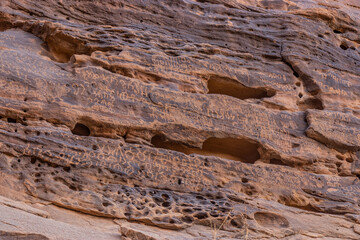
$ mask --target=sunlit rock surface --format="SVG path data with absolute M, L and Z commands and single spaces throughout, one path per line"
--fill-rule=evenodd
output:
M 200 0 L 127 0 L 82 1 L 70 0 L 1 0 L 0 8 L 0 239 L 172 239 L 360 239 L 360 2 L 356 0 Z

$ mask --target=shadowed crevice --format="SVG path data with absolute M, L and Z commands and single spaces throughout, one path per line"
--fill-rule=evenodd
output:
M 83 124 L 79 123 L 77 123 L 73 129 L 71 131 L 73 134 L 81 136 L 89 136 L 90 134 L 91 133 L 89 128 Z
M 269 97 L 271 97 L 275 95 L 275 91 L 271 90 L 268 90 L 264 88 L 254 88 L 248 87 L 240 83 L 228 78 L 216 76 L 211 76 L 208 81 L 208 90 L 209 88 L 208 94 L 219 94 L 226 95 L 237 98 L 242 100 L 251 98 L 255 99 L 259 99 Z
M 308 109 L 314 109 L 323 110 L 324 108 L 323 104 L 321 100 L 317 98 L 307 98 L 306 100 L 302 101 L 297 104 L 300 110 L 303 111 L 307 110 Z
M 259 145 L 251 141 L 245 139 L 225 138 L 210 138 L 204 141 L 201 149 L 188 147 L 180 143 L 175 142 L 171 141 L 167 141 L 164 136 L 157 135 L 152 138 L 151 142 L 155 147 L 160 148 L 181 152 L 187 154 L 196 154 L 208 156 L 214 156 L 231 160 L 240 161 L 246 163 L 253 163 L 259 159 L 260 157 L 258 150 Z

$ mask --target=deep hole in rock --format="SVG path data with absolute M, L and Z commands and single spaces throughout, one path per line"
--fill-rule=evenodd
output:
M 162 194 L 161 196 L 164 200 L 168 200 L 170 198 L 168 194 Z
M 11 118 L 7 118 L 7 122 L 10 123 L 16 123 L 16 119 Z
M 182 221 L 186 223 L 191 223 L 195 220 L 190 216 L 185 216 L 181 218 Z
M 244 85 L 229 78 L 215 76 L 211 76 L 208 81 L 208 90 L 209 88 L 208 94 L 221 94 L 231 96 L 240 99 L 248 99 L 250 98 L 259 99 L 267 97 L 271 97 L 275 95 L 277 93 L 273 90 L 269 90 L 262 88 L 254 88 L 248 87 Z
M 297 78 L 301 77 L 300 76 L 300 75 L 294 68 L 291 63 L 290 63 L 283 58 L 284 59 L 282 59 L 284 63 L 290 67 L 293 72 L 293 75 Z
M 189 213 L 190 214 L 194 212 L 193 210 L 189 208 L 186 208 L 182 210 L 184 213 Z
M 0 21 L 0 32 L 5 31 L 9 29 L 13 28 L 12 23 L 11 23 L 7 21 Z
M 162 203 L 163 208 L 164 207 L 168 207 L 171 206 L 171 203 L 169 202 L 166 202 Z
M 346 45 L 342 44 L 340 46 L 341 49 L 345 50 L 349 49 L 348 48 Z
M 37 158 L 32 156 L 31 158 L 31 162 L 30 160 L 31 164 L 35 164 L 37 159 L 35 159 Z
M 70 172 L 70 167 L 63 167 L 63 170 L 66 172 Z
M 259 144 L 250 141 L 245 139 L 225 138 L 210 138 L 206 140 L 203 144 L 202 149 L 188 147 L 180 143 L 170 141 L 166 141 L 164 136 L 157 135 L 152 138 L 151 142 L 155 147 L 160 148 L 181 152 L 187 154 L 196 154 L 210 156 L 215 156 L 228 159 L 233 160 L 239 161 L 247 163 L 253 163 L 260 158 L 258 150 Z
M 200 212 L 194 215 L 194 217 L 198 219 L 204 219 L 208 217 L 208 214 L 205 212 Z
M 208 167 L 209 166 L 208 159 L 205 159 L 204 164 L 204 166 Z
M 71 130 L 72 133 L 76 135 L 83 136 L 89 136 L 90 134 L 90 129 L 86 126 L 85 125 L 80 123 L 76 123 L 75 127 Z
M 288 165 L 284 163 L 281 159 L 273 158 L 271 159 L 270 159 L 269 163 L 272 164 L 277 165 L 281 165 L 286 166 Z

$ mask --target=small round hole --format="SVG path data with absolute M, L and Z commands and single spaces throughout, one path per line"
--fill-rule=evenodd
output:
M 346 50 L 349 48 L 343 44 L 341 44 L 340 47 L 341 49 Z

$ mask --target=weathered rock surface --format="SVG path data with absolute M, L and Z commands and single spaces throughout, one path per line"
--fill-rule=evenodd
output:
M 360 3 L 356 0 L 323 1 L 319 0 L 232 0 L 106 1 L 4 0 L 0 2 L 0 239 L 360 239 Z

